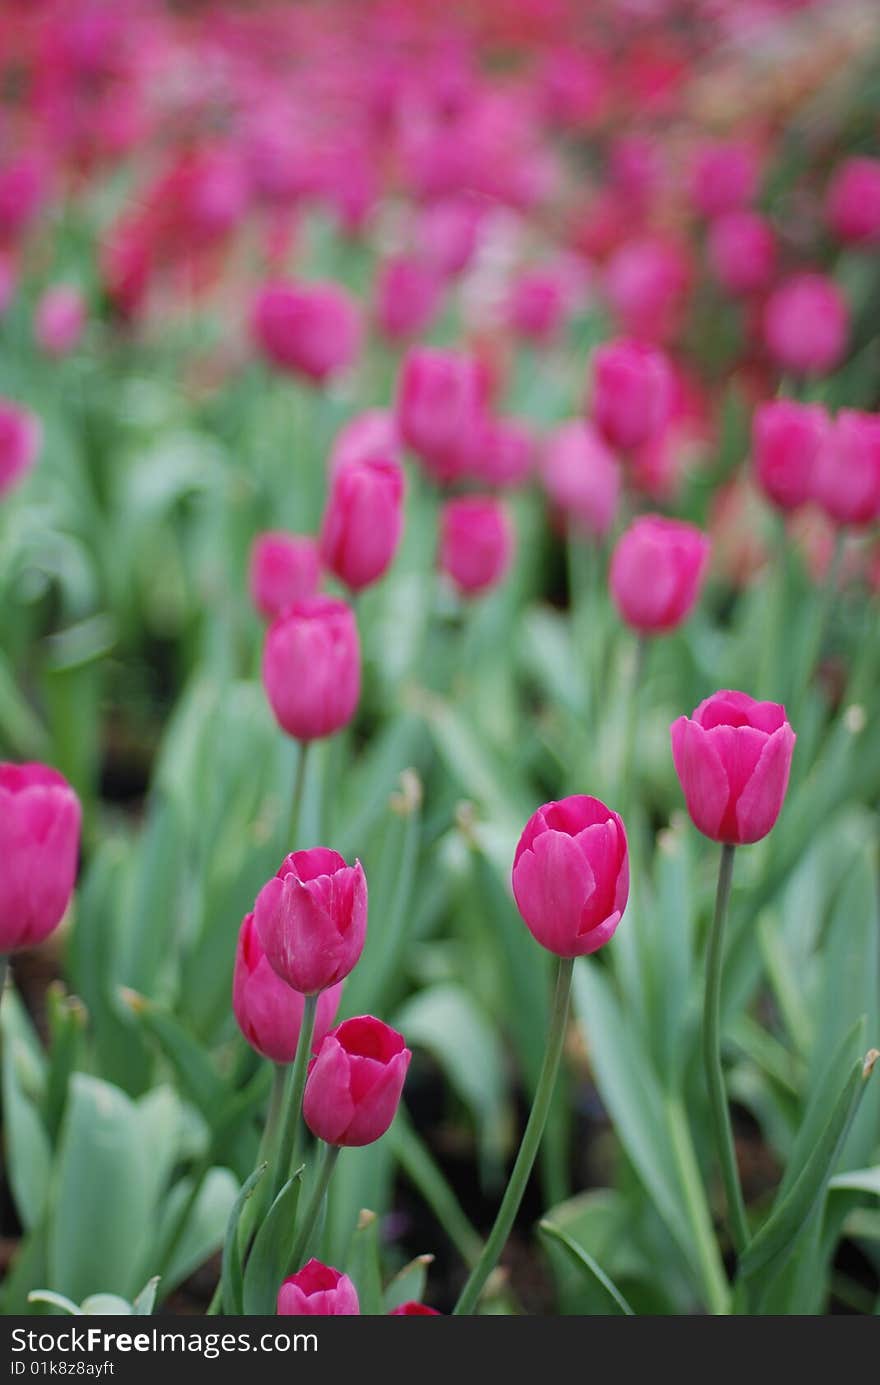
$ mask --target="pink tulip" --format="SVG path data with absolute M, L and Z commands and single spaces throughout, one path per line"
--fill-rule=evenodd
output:
M 506 574 L 513 556 L 514 534 L 506 508 L 496 498 L 471 495 L 445 502 L 440 518 L 439 566 L 463 595 L 473 596 L 496 586 Z
M 403 528 L 404 475 L 401 466 L 394 460 L 377 458 L 348 464 L 337 469 L 333 477 L 321 533 L 321 555 L 326 566 L 353 591 L 360 591 L 380 578 L 387 570 L 396 554 Z
M 258 536 L 252 545 L 249 566 L 249 588 L 253 604 L 260 614 L 271 620 L 281 615 L 297 602 L 316 593 L 320 579 L 320 560 L 317 541 L 310 536 L 292 534 L 282 531 L 269 531 Z
M 262 670 L 264 686 L 275 717 L 287 734 L 304 742 L 332 735 L 350 722 L 355 713 L 360 695 L 361 667 L 359 638 L 354 613 L 344 601 L 317 595 L 296 602 L 274 621 L 267 631 L 263 651 Z
M 849 331 L 849 310 L 841 292 L 833 281 L 819 273 L 804 273 L 789 278 L 776 289 L 765 305 L 763 320 L 764 337 L 769 354 L 780 368 L 801 375 L 820 375 L 828 373 L 839 363 L 845 353 Z
M 486 415 L 478 431 L 477 439 L 469 470 L 473 477 L 487 485 L 503 489 L 511 489 L 522 486 L 529 478 L 535 462 L 536 442 L 530 425 L 524 421 L 514 417 L 494 417 Z
M 35 156 L 25 153 L 0 168 L 0 242 L 17 239 L 36 218 L 46 198 L 47 188 L 46 170 L 42 162 Z
M 626 833 L 622 819 L 597 798 L 576 795 L 542 806 L 527 822 L 516 849 L 512 874 L 513 890 L 519 912 L 539 944 L 561 957 L 575 957 L 595 952 L 611 939 L 625 910 L 629 888 L 629 869 Z
M 420 213 L 415 229 L 414 236 L 420 255 L 442 275 L 453 277 L 461 273 L 469 264 L 477 247 L 481 222 L 484 215 L 484 206 L 477 198 L 460 195 L 430 202 Z
M 358 1147 L 373 1143 L 387 1131 L 396 1114 L 411 1056 L 401 1034 L 371 1015 L 347 1019 L 326 1036 L 310 1068 L 303 1099 L 303 1117 L 314 1135 L 330 1144 L 348 1147 Z
M 258 294 L 252 317 L 252 330 L 256 343 L 269 360 L 283 370 L 304 375 L 315 382 L 322 383 L 351 366 L 360 350 L 361 330 L 357 307 L 347 293 L 336 284 L 275 282 L 264 286 Z
M 642 635 L 664 633 L 680 625 L 690 613 L 698 599 L 708 564 L 710 548 L 708 536 L 693 525 L 657 515 L 646 515 L 635 520 L 619 539 L 612 555 L 609 582 L 612 597 L 622 619 Z
M 399 382 L 397 401 L 397 420 L 402 439 L 418 457 L 429 474 L 438 482 L 449 482 L 467 470 L 484 413 L 486 384 L 482 370 L 475 358 L 456 351 L 422 347 L 410 349 L 404 361 Z
M 37 306 L 35 321 L 35 338 L 41 350 L 49 356 L 58 357 L 64 356 L 76 347 L 82 335 L 86 320 L 86 304 L 79 290 L 72 286 L 61 284 L 48 289 Z
M 279 1290 L 277 1304 L 277 1315 L 330 1315 L 347 1316 L 360 1314 L 359 1300 L 354 1284 L 348 1276 L 333 1268 L 325 1265 L 313 1258 L 296 1274 L 284 1280 Z
M 440 1315 L 438 1311 L 433 1309 L 422 1303 L 415 1301 L 410 1301 L 399 1305 L 390 1311 L 388 1315 L 393 1316 L 417 1316 Z
M 254 917 L 257 933 L 271 969 L 289 986 L 305 995 L 321 992 L 343 980 L 354 968 L 363 950 L 367 921 L 368 892 L 366 879 L 360 861 L 349 867 L 339 854 L 328 848 L 318 847 L 288 854 L 276 874 L 261 889 L 255 901 Z
M 731 141 L 707 144 L 698 153 L 692 175 L 691 196 L 696 210 L 706 218 L 713 218 L 745 208 L 754 199 L 758 182 L 758 167 L 755 151 L 745 144 Z
M 606 267 L 604 284 L 606 293 L 623 333 L 641 340 L 657 343 L 667 341 L 677 333 L 681 324 L 691 280 L 689 260 L 679 247 L 655 236 L 649 236 L 628 242 L 615 251 Z
M 391 342 L 400 342 L 418 336 L 427 330 L 437 313 L 441 301 L 442 284 L 436 272 L 426 263 L 413 256 L 400 255 L 386 261 L 379 271 L 375 291 L 375 309 L 379 330 Z
M 248 913 L 242 923 L 237 946 L 233 977 L 233 1010 L 241 1033 L 252 1048 L 269 1060 L 279 1064 L 290 1064 L 295 1056 L 304 1010 L 304 996 L 279 977 L 267 960 L 252 913 Z M 321 991 L 318 998 L 312 1047 L 316 1049 L 334 1021 L 341 996 L 342 982 Z
M 880 244 L 880 159 L 867 157 L 854 157 L 844 161 L 834 174 L 828 189 L 826 203 L 826 216 L 832 232 L 842 241 L 856 245 L 867 246 Z
M 593 354 L 592 414 L 600 432 L 611 446 L 627 452 L 661 431 L 670 417 L 673 401 L 673 375 L 667 358 L 659 349 L 637 342 L 620 339 L 599 346 Z
M 841 410 L 835 419 L 816 463 L 813 496 L 824 511 L 836 524 L 864 527 L 880 519 L 880 415 L 851 410 Z
M 590 423 L 578 419 L 560 425 L 547 439 L 544 448 L 540 474 L 543 486 L 553 504 L 578 531 L 591 538 L 600 539 L 608 533 L 614 521 L 621 490 L 621 470 L 617 460 Z
M 814 477 L 819 459 L 829 440 L 831 424 L 825 409 L 819 404 L 805 404 L 786 399 L 775 399 L 759 406 L 754 415 L 752 452 L 755 474 L 762 489 L 773 504 L 784 510 L 794 510 L 813 498 Z
M 331 479 L 339 469 L 352 462 L 392 458 L 397 462 L 402 445 L 394 412 L 382 409 L 371 409 L 354 416 L 340 429 L 334 441 L 328 465 Z
M 557 337 L 564 326 L 571 296 L 560 273 L 553 268 L 536 268 L 522 273 L 513 284 L 507 307 L 507 315 L 511 329 L 519 336 L 539 346 L 549 344 Z
M 759 293 L 768 287 L 772 279 L 777 257 L 776 237 L 764 217 L 749 211 L 731 211 L 714 221 L 709 230 L 707 243 L 709 263 L 717 280 L 726 291 L 735 296 Z
M 17 765 L 0 762 L 0 955 L 39 945 L 54 930 L 65 913 L 73 891 L 78 861 L 81 815 L 79 799 L 62 775 L 52 768 L 36 763 Z
M 42 441 L 42 425 L 36 415 L 8 400 L 0 398 L 0 498 L 18 485 L 35 464 Z
M 732 845 L 754 843 L 768 834 L 777 820 L 787 789 L 795 737 L 782 705 L 757 701 L 742 692 L 719 691 L 699 705 L 690 719 L 682 715 L 671 727 L 672 755 L 690 815 L 697 829 L 712 840 Z

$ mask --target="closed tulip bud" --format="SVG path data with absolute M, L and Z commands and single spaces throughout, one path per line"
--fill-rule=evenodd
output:
M 831 230 L 840 240 L 854 245 L 869 246 L 880 243 L 880 159 L 865 157 L 855 157 L 846 160 L 834 174 L 828 189 L 826 204 L 826 217 Z
M 356 415 L 337 433 L 330 456 L 328 467 L 331 477 L 340 469 L 350 463 L 391 458 L 397 462 L 401 448 L 401 442 L 394 413 L 389 410 L 373 409 Z
M 640 340 L 655 342 L 668 341 L 680 328 L 691 280 L 690 261 L 679 247 L 656 237 L 647 237 L 623 245 L 614 253 L 605 270 L 604 283 L 605 291 L 622 331 Z
M 37 306 L 34 327 L 37 344 L 46 355 L 57 357 L 64 356 L 76 347 L 82 335 L 86 320 L 86 304 L 81 294 L 75 287 L 68 285 L 58 285 L 46 291 Z
M 709 261 L 713 272 L 719 283 L 728 293 L 736 296 L 759 293 L 766 289 L 771 282 L 776 262 L 776 238 L 766 220 L 756 213 L 745 211 L 734 211 L 718 218 L 710 227 L 707 244 Z
M 562 958 L 592 954 L 610 940 L 626 908 L 629 888 L 629 869 L 626 833 L 621 818 L 595 797 L 576 795 L 542 806 L 526 824 L 517 846 L 513 864 L 512 885 L 517 907 L 532 934 L 541 945 Z
M 9 400 L 0 399 L 0 497 L 4 496 L 19 484 L 35 464 L 42 440 L 42 427 L 38 418 L 29 411 L 14 404 Z
M 304 1010 L 304 995 L 283 981 L 268 962 L 251 912 L 244 919 L 240 929 L 233 974 L 233 1010 L 241 1033 L 253 1049 L 272 1062 L 288 1065 L 294 1061 Z M 343 987 L 341 982 L 322 991 L 318 998 L 312 1047 L 316 1049 L 334 1022 Z
M 536 345 L 548 345 L 557 337 L 564 326 L 571 300 L 571 295 L 559 271 L 552 267 L 543 269 L 538 268 L 522 273 L 512 287 L 507 308 L 507 316 L 513 332 Z
M 333 477 L 321 533 L 321 555 L 326 566 L 353 591 L 360 591 L 380 578 L 390 565 L 397 551 L 403 527 L 404 476 L 401 466 L 394 460 L 376 458 L 348 464 L 338 468 Z
M 671 414 L 673 399 L 673 376 L 666 356 L 656 348 L 634 341 L 616 340 L 598 347 L 593 356 L 592 414 L 597 428 L 611 446 L 625 452 L 643 443 L 663 429 Z
M 600 539 L 608 533 L 614 521 L 621 493 L 621 469 L 616 459 L 592 425 L 580 420 L 573 420 L 558 427 L 546 440 L 540 471 L 543 487 L 553 504 L 578 532 L 591 538 Z
M 794 510 L 813 498 L 814 479 L 820 456 L 827 445 L 831 429 L 831 423 L 824 408 L 817 404 L 803 404 L 789 399 L 775 399 L 759 406 L 754 415 L 752 449 L 755 474 L 761 488 L 774 505 L 783 510 Z
M 277 1304 L 277 1315 L 360 1315 L 358 1296 L 354 1284 L 348 1276 L 333 1268 L 325 1265 L 313 1258 L 296 1274 L 285 1279 L 279 1290 Z
M 411 1056 L 401 1034 L 372 1016 L 360 1016 L 345 1021 L 325 1037 L 310 1067 L 303 1100 L 304 1119 L 312 1133 L 329 1144 L 346 1147 L 360 1147 L 374 1142 L 388 1130 L 396 1114 Z
M 375 308 L 379 330 L 391 342 L 400 342 L 418 336 L 428 328 L 436 315 L 441 302 L 442 282 L 432 267 L 415 257 L 401 255 L 388 260 L 380 269 L 376 283 Z
M 817 273 L 804 273 L 788 279 L 775 290 L 765 305 L 763 320 L 764 339 L 771 357 L 781 369 L 800 375 L 823 375 L 833 369 L 842 358 L 846 349 L 849 330 L 849 310 L 841 292 L 831 279 Z
M 360 958 L 366 934 L 368 893 L 366 878 L 359 860 L 352 867 L 334 850 L 318 847 L 288 854 L 275 876 L 264 885 L 255 900 L 254 917 L 257 934 L 271 968 L 290 987 L 304 995 L 317 994 L 345 979 Z
M 432 348 L 414 348 L 409 351 L 404 361 L 400 378 L 396 405 L 398 425 L 403 441 L 417 456 L 428 473 L 438 482 L 449 482 L 467 471 L 484 413 L 486 386 L 485 376 L 477 360 L 463 353 Z
M 317 383 L 322 383 L 351 366 L 360 350 L 361 328 L 357 307 L 345 291 L 335 284 L 300 284 L 277 282 L 265 286 L 258 295 L 252 316 L 252 331 L 257 345 L 269 360 L 283 370 L 304 376 Z
M 638 518 L 621 536 L 612 556 L 609 578 L 611 594 L 622 620 L 644 636 L 666 632 L 681 624 L 690 613 L 698 598 L 708 565 L 710 546 L 709 537 L 693 525 L 661 516 L 649 515 Z
M 249 585 L 252 601 L 259 613 L 268 619 L 275 619 L 297 602 L 316 593 L 319 585 L 321 568 L 317 541 L 310 536 L 296 535 L 280 531 L 271 531 L 258 536 L 252 545 L 249 566 Z
M 262 663 L 263 683 L 275 717 L 287 734 L 303 742 L 333 735 L 352 720 L 358 704 L 361 674 L 359 638 L 354 613 L 345 602 L 328 597 L 317 595 L 297 602 L 273 622 L 266 634 Z
M 752 200 L 757 190 L 758 166 L 755 151 L 745 144 L 731 141 L 705 145 L 698 153 L 692 173 L 691 194 L 695 209 L 705 217 L 712 218 L 743 208 Z
M 63 776 L 52 768 L 36 763 L 17 765 L 3 762 L 0 766 L 0 954 L 37 946 L 55 929 L 67 909 L 74 886 L 78 860 L 81 814 L 78 798 Z
M 530 476 L 535 460 L 536 444 L 533 432 L 526 422 L 513 417 L 497 418 L 486 415 L 478 432 L 478 440 L 469 469 L 472 476 L 485 484 L 499 488 L 512 489 L 523 485 Z
M 422 1303 L 415 1301 L 410 1301 L 399 1305 L 391 1310 L 388 1315 L 393 1316 L 418 1316 L 441 1315 L 438 1311 L 433 1309 Z
M 880 415 L 853 410 L 841 410 L 835 419 L 817 460 L 813 490 L 814 497 L 823 510 L 836 524 L 862 527 L 874 523 L 880 516 Z
M 440 523 L 439 566 L 463 595 L 472 596 L 497 586 L 508 570 L 514 552 L 514 532 L 504 504 L 492 497 L 467 496 L 446 502 L 441 512 Z
M 759 702 L 739 691 L 719 691 L 696 707 L 693 718 L 681 717 L 671 726 L 673 760 L 691 818 L 698 829 L 712 840 L 731 845 L 754 843 L 767 835 L 775 824 L 785 797 L 796 736 L 786 718 L 785 708 L 777 703 Z

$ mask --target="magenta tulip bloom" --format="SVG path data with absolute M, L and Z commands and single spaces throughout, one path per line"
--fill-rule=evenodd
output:
M 438 1311 L 433 1309 L 422 1303 L 415 1301 L 410 1301 L 399 1305 L 389 1312 L 388 1316 L 418 1316 L 441 1315 Z
M 512 286 L 507 311 L 508 320 L 514 333 L 538 346 L 547 346 L 562 332 L 573 295 L 558 267 L 532 269 L 522 273 Z
M 29 411 L 7 400 L 0 398 L 0 498 L 17 486 L 36 463 L 42 439 L 42 427 L 38 418 Z
M 705 145 L 698 153 L 692 173 L 691 194 L 695 209 L 707 218 L 713 218 L 741 209 L 751 202 L 757 190 L 758 178 L 758 165 L 755 150 L 741 142 L 719 142 Z
M 313 1258 L 296 1274 L 285 1279 L 279 1290 L 277 1304 L 277 1315 L 360 1315 L 358 1296 L 354 1284 L 348 1276 L 333 1268 L 325 1265 Z
M 317 541 L 310 536 L 292 534 L 281 531 L 271 531 L 259 535 L 252 545 L 249 566 L 249 589 L 254 606 L 261 615 L 268 619 L 275 619 L 297 602 L 316 593 L 320 581 L 321 567 Z
M 55 929 L 68 907 L 77 874 L 81 813 L 78 797 L 62 775 L 52 768 L 36 763 L 18 765 L 0 762 L 0 954 L 37 946 Z
M 278 282 L 266 285 L 259 293 L 253 310 L 252 329 L 256 343 L 269 360 L 283 370 L 302 375 L 317 383 L 322 383 L 351 366 L 360 350 L 361 326 L 357 307 L 346 292 L 336 284 L 300 284 Z
M 637 341 L 616 340 L 598 347 L 593 355 L 592 415 L 599 431 L 612 447 L 624 451 L 633 449 L 662 431 L 670 416 L 673 400 L 673 377 L 667 358 L 661 351 Z
M 446 502 L 441 512 L 440 523 L 439 566 L 463 595 L 473 596 L 491 589 L 501 581 L 510 566 L 514 549 L 514 533 L 505 506 L 493 497 L 467 496 Z
M 718 218 L 710 227 L 707 241 L 708 259 L 713 272 L 721 286 L 730 294 L 735 296 L 759 293 L 768 287 L 773 277 L 777 254 L 776 239 L 770 225 L 759 214 L 747 211 L 734 211 Z
M 403 441 L 417 456 L 426 470 L 435 480 L 446 483 L 466 472 L 477 439 L 485 407 L 485 379 L 478 362 L 464 353 L 432 348 L 413 348 L 407 353 L 401 372 L 396 406 L 398 425 Z
M 818 273 L 804 273 L 792 277 L 779 286 L 769 298 L 764 310 L 763 324 L 766 346 L 772 358 L 781 369 L 800 375 L 822 375 L 832 370 L 842 358 L 846 349 L 849 330 L 849 309 L 841 291 L 832 280 Z
M 294 1061 L 304 1010 L 304 995 L 282 980 L 268 962 L 254 919 L 254 913 L 249 913 L 242 922 L 235 957 L 232 998 L 235 1017 L 244 1039 L 262 1056 L 278 1064 L 288 1064 Z M 341 982 L 322 991 L 318 998 L 312 1046 L 314 1051 L 334 1022 L 342 991 Z
M 440 305 L 443 284 L 433 267 L 413 256 L 401 255 L 390 259 L 380 268 L 375 289 L 375 310 L 379 330 L 390 342 L 402 342 L 418 336 L 427 330 L 436 315 Z
M 820 457 L 829 440 L 831 424 L 825 409 L 819 404 L 805 404 L 787 399 L 775 399 L 759 406 L 754 414 L 752 451 L 755 474 L 761 488 L 774 505 L 785 511 L 794 510 L 813 498 L 814 478 Z
M 262 887 L 255 902 L 254 917 L 257 933 L 271 968 L 289 986 L 305 995 L 317 994 L 345 979 L 360 958 L 366 935 L 368 894 L 365 874 L 359 860 L 352 867 L 334 850 L 318 847 L 288 854 L 276 875 Z
M 692 720 L 682 715 L 671 727 L 673 762 L 684 793 L 688 811 L 696 827 L 710 839 L 730 845 L 754 843 L 767 835 L 775 824 L 785 797 L 796 736 L 786 719 L 785 708 L 777 703 L 759 702 L 739 691 L 719 691 L 696 707 Z
M 541 480 L 548 497 L 565 518 L 585 536 L 596 539 L 603 538 L 609 531 L 614 521 L 621 492 L 621 469 L 613 454 L 590 423 L 578 419 L 560 425 L 546 440 L 541 466 Z
M 345 602 L 328 597 L 317 595 L 297 602 L 274 621 L 267 631 L 263 652 L 262 671 L 266 693 L 276 719 L 288 735 L 305 742 L 333 735 L 350 722 L 355 713 L 360 693 L 360 645 L 354 613 Z
M 336 471 L 350 463 L 392 458 L 397 462 L 401 448 L 401 442 L 394 413 L 389 410 L 372 409 L 357 415 L 346 423 L 336 436 L 327 467 L 332 478 Z
M 826 217 L 832 232 L 842 241 L 860 246 L 880 245 L 880 159 L 867 157 L 854 157 L 844 161 L 834 174 L 829 185 L 826 202 Z
M 507 489 L 519 488 L 527 481 L 533 469 L 536 451 L 536 441 L 529 424 L 522 420 L 512 417 L 497 418 L 486 415 L 478 432 L 478 440 L 469 468 L 471 475 L 486 485 Z
M 411 1056 L 401 1034 L 371 1015 L 347 1019 L 327 1035 L 310 1067 L 303 1100 L 304 1119 L 314 1135 L 330 1144 L 348 1147 L 357 1147 L 372 1143 L 381 1137 L 391 1125 L 397 1110 Z
M 353 591 L 360 591 L 380 578 L 389 567 L 397 551 L 403 528 L 404 475 L 401 466 L 391 458 L 374 458 L 341 466 L 334 473 L 321 533 L 321 555 L 326 566 Z
M 693 525 L 657 515 L 639 517 L 621 536 L 613 552 L 609 577 L 611 595 L 622 619 L 643 636 L 666 632 L 681 624 L 690 613 L 698 599 L 709 561 L 710 543 L 707 535 Z
M 626 907 L 629 888 L 629 869 L 626 833 L 622 819 L 597 798 L 576 795 L 542 806 L 527 822 L 516 849 L 512 874 L 513 890 L 519 912 L 536 940 L 555 955 L 569 958 L 593 953 L 607 943 L 614 933 Z
M 37 305 L 34 328 L 37 344 L 45 354 L 54 357 L 62 357 L 74 349 L 82 336 L 86 321 L 86 303 L 80 291 L 71 285 L 57 285 L 47 290 Z
M 875 523 L 880 517 L 880 415 L 853 410 L 841 410 L 833 422 L 828 439 L 817 460 L 813 491 L 814 497 L 825 512 L 836 524 L 862 527 Z
M 626 243 L 616 250 L 608 262 L 604 275 L 604 289 L 623 334 L 641 341 L 662 342 L 674 337 L 680 327 L 691 282 L 690 260 L 677 245 L 656 236 L 647 236 Z

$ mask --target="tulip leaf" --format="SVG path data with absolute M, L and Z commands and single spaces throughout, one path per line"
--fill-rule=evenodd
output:
M 6 1164 L 9 1186 L 22 1224 L 28 1231 L 40 1221 L 46 1205 L 49 1187 L 51 1156 L 49 1137 L 40 1113 L 40 1095 L 45 1080 L 42 1061 L 32 1045 L 24 1025 L 24 1013 L 14 992 L 10 987 L 4 995 L 0 1009 L 0 1034 L 2 1038 L 2 1083 Z
M 169 1265 L 161 1279 L 161 1294 L 163 1299 L 222 1246 L 229 1216 L 237 1194 L 238 1182 L 227 1168 L 213 1167 L 207 1173 L 194 1205 L 187 1216 L 186 1223 Z M 192 1184 L 190 1179 L 182 1179 L 172 1189 L 163 1207 L 160 1229 L 155 1243 L 156 1247 L 166 1246 L 190 1193 Z
M 361 1315 L 370 1316 L 382 1315 L 383 1301 L 379 1244 L 379 1219 L 375 1213 L 364 1208 L 360 1213 L 348 1261 L 348 1270 L 358 1293 Z
M 634 1316 L 634 1311 L 618 1288 L 591 1255 L 567 1233 L 550 1221 L 544 1220 L 538 1225 L 541 1233 L 564 1247 L 573 1263 L 596 1283 L 601 1293 L 604 1312 L 609 1315 L 619 1315 Z
M 135 1315 L 151 1315 L 155 1304 L 159 1280 L 159 1276 L 154 1276 L 147 1281 L 142 1290 L 135 1297 L 132 1302 L 132 1310 Z
M 421 1302 L 424 1298 L 428 1269 L 434 1259 L 434 1255 L 426 1254 L 417 1257 L 404 1266 L 392 1279 L 386 1287 L 384 1293 L 384 1312 L 389 1313 L 394 1309 L 408 1302 Z
M 243 1310 L 246 1315 L 272 1315 L 275 1311 L 279 1287 L 289 1271 L 289 1261 L 295 1235 L 298 1204 L 302 1186 L 302 1166 L 284 1185 L 272 1204 L 257 1233 L 247 1259 L 243 1280 Z
M 855 1170 L 837 1175 L 830 1180 L 829 1187 L 834 1190 L 867 1192 L 880 1196 L 880 1165 L 876 1165 L 870 1168 Z
M 239 1224 L 245 1205 L 269 1166 L 264 1162 L 256 1168 L 243 1185 L 231 1209 L 227 1223 L 222 1260 L 221 1283 L 221 1300 L 224 1314 L 240 1316 L 243 1311 L 243 1271 L 239 1240 Z
M 133 992 L 124 990 L 123 998 L 136 1017 L 156 1042 L 175 1070 L 183 1091 L 209 1124 L 213 1123 L 225 1105 L 226 1093 L 225 1085 L 216 1070 L 210 1056 L 200 1044 L 190 1036 L 180 1023 L 168 1010 Z

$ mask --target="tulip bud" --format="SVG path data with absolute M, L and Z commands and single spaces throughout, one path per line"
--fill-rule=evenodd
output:
M 336 436 L 329 459 L 328 468 L 331 477 L 340 469 L 350 463 L 391 458 L 397 462 L 401 446 L 395 415 L 390 410 L 372 409 L 357 415 L 348 421 Z
M 574 419 L 558 427 L 546 440 L 541 467 L 541 480 L 549 498 L 562 514 L 580 532 L 591 538 L 600 539 L 608 533 L 614 521 L 621 490 L 621 470 L 614 456 L 590 423 Z
M 58 285 L 47 290 L 37 306 L 35 320 L 35 338 L 40 349 L 47 355 L 55 357 L 64 356 L 76 347 L 82 335 L 86 319 L 86 304 L 80 292 L 72 285 Z
M 732 845 L 752 844 L 767 835 L 775 823 L 785 797 L 796 736 L 786 718 L 785 708 L 779 704 L 756 701 L 740 691 L 719 691 L 696 707 L 692 720 L 683 715 L 671 725 L 673 760 L 691 818 L 698 829 L 710 839 Z
M 429 474 L 438 482 L 447 482 L 459 476 L 467 469 L 484 411 L 486 386 L 483 372 L 475 359 L 462 353 L 432 348 L 412 348 L 405 358 L 400 378 L 397 401 L 397 419 L 402 439 L 416 454 Z
M 463 595 L 472 596 L 490 589 L 500 582 L 508 570 L 514 551 L 514 533 L 506 510 L 501 502 L 492 497 L 468 496 L 446 502 L 441 512 L 440 523 L 439 566 Z
M 279 1290 L 277 1304 L 277 1315 L 360 1315 L 358 1296 L 354 1284 L 348 1276 L 333 1268 L 325 1265 L 313 1258 L 296 1274 L 284 1280 Z
M 844 161 L 833 176 L 828 189 L 826 204 L 826 217 L 832 232 L 842 241 L 856 245 L 869 246 L 880 243 L 880 159 L 865 157 L 854 157 Z
M 259 613 L 267 619 L 274 619 L 282 614 L 298 601 L 316 594 L 320 579 L 320 561 L 317 541 L 309 536 L 291 534 L 281 531 L 271 531 L 259 535 L 252 545 L 249 567 L 249 586 L 252 601 Z
M 723 288 L 732 295 L 747 295 L 761 292 L 767 288 L 772 278 L 776 260 L 776 239 L 768 223 L 759 214 L 746 211 L 733 211 L 718 218 L 710 227 L 707 244 L 709 261 L 714 274 Z
M 345 1021 L 325 1037 L 316 1058 L 311 1062 L 303 1100 L 303 1112 L 306 1123 L 314 1135 L 332 1145 L 358 1147 L 374 1142 L 388 1130 L 396 1113 L 411 1055 L 399 1033 L 373 1016 L 360 1016 Z
M 268 359 L 285 371 L 306 376 L 317 383 L 322 383 L 350 366 L 356 358 L 360 348 L 361 330 L 357 308 L 346 292 L 335 284 L 299 284 L 279 282 L 265 285 L 257 297 L 252 318 L 252 330 L 256 343 Z
M 507 307 L 507 314 L 512 331 L 522 338 L 539 346 L 549 345 L 559 334 L 564 325 L 571 297 L 561 273 L 554 267 L 542 269 L 538 268 L 522 273 L 512 286 Z
M 642 635 L 666 632 L 681 624 L 690 613 L 698 598 L 709 560 L 710 546 L 708 536 L 691 524 L 655 515 L 647 515 L 637 519 L 620 537 L 612 555 L 609 579 L 612 598 L 623 620 Z
M 249 1045 L 264 1057 L 278 1064 L 288 1064 L 294 1061 L 304 1010 L 304 995 L 281 979 L 268 962 L 252 913 L 248 913 L 242 922 L 237 946 L 233 977 L 233 1010 L 241 1032 Z M 318 998 L 312 1046 L 314 1051 L 332 1025 L 339 1005 L 342 988 L 341 982 L 322 991 Z
M 37 946 L 56 928 L 68 907 L 76 876 L 80 836 L 81 810 L 78 798 L 63 776 L 52 768 L 36 763 L 17 765 L 0 762 L 0 954 Z
M 753 419 L 753 461 L 757 480 L 770 501 L 783 510 L 795 510 L 813 497 L 814 476 L 821 453 L 828 443 L 831 426 L 826 410 L 819 404 L 803 404 L 789 399 L 776 399 L 758 406 Z
M 289 986 L 305 995 L 315 994 L 339 983 L 352 971 L 362 952 L 366 933 L 368 896 L 366 879 L 360 861 L 349 867 L 339 854 L 328 848 L 318 847 L 291 853 L 285 858 L 276 875 L 263 886 L 255 900 L 254 917 L 257 933 L 271 968 Z
M 499 488 L 512 489 L 523 485 L 532 471 L 535 455 L 535 438 L 527 422 L 512 417 L 498 418 L 486 415 L 478 431 L 478 439 L 470 465 L 470 474 L 485 484 Z
M 880 518 L 880 415 L 851 410 L 841 410 L 833 422 L 816 462 L 813 495 L 826 514 L 838 525 L 867 526 Z
M 426 1305 L 416 1301 L 410 1301 L 399 1305 L 390 1311 L 388 1315 L 393 1316 L 397 1315 L 404 1316 L 416 1316 L 441 1315 L 438 1311 L 431 1308 Z
M 343 601 L 317 595 L 301 599 L 276 619 L 267 632 L 263 651 L 262 670 L 264 686 L 275 717 L 287 734 L 303 742 L 330 736 L 349 723 L 356 710 L 360 693 L 360 645 L 354 613 Z
M 691 277 L 689 260 L 677 246 L 653 236 L 626 243 L 614 253 L 605 271 L 604 287 L 622 331 L 629 336 L 647 341 L 658 342 L 669 340 L 679 329 L 686 303 Z
M 849 330 L 849 310 L 841 292 L 833 281 L 819 273 L 803 273 L 788 279 L 775 290 L 765 305 L 763 320 L 764 337 L 769 353 L 780 368 L 801 375 L 825 375 L 838 364 L 845 352 Z
M 597 798 L 576 795 L 542 806 L 527 822 L 516 849 L 512 874 L 513 893 L 520 913 L 537 942 L 560 957 L 575 957 L 595 952 L 611 939 L 625 910 L 629 888 L 629 869 L 626 833 L 622 819 Z
M 391 342 L 400 342 L 418 336 L 428 328 L 436 315 L 440 304 L 442 284 L 435 271 L 428 265 L 414 257 L 401 255 L 388 260 L 381 268 L 377 279 L 375 309 L 379 330 Z
M 748 146 L 737 142 L 719 142 L 705 145 L 698 153 L 692 175 L 691 194 L 695 209 L 706 218 L 713 218 L 741 209 L 753 200 L 757 190 L 758 168 L 755 151 Z
M 611 446 L 622 451 L 630 450 L 661 431 L 670 417 L 673 400 L 673 377 L 667 358 L 661 351 L 639 342 L 616 340 L 598 347 L 593 356 L 593 383 L 592 414 L 599 431 Z
M 321 555 L 326 566 L 353 591 L 360 591 L 380 578 L 390 565 L 398 548 L 403 526 L 404 475 L 401 466 L 394 460 L 377 458 L 348 464 L 337 469 L 333 477 L 321 533 Z
M 42 426 L 37 416 L 7 400 L 0 399 L 0 498 L 11 491 L 33 467 L 40 449 L 42 438 Z

